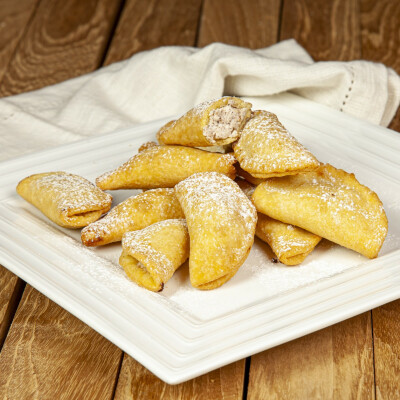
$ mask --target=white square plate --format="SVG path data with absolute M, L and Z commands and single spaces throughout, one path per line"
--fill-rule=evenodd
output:
M 233 279 L 217 290 L 204 292 L 193 289 L 189 284 L 187 266 L 182 267 L 168 283 L 162 293 L 152 293 L 138 287 L 128 280 L 119 265 L 120 243 L 96 249 L 88 249 L 81 245 L 79 232 L 60 228 L 49 221 L 38 211 L 15 194 L 15 186 L 19 180 L 34 173 L 61 170 L 79 174 L 91 180 L 102 173 L 119 165 L 133 155 L 143 142 L 154 139 L 158 128 L 167 121 L 158 121 L 26 156 L 0 164 L 0 262 L 22 278 L 106 337 L 168 383 L 179 383 L 239 359 L 304 335 L 400 297 L 400 134 L 356 119 L 293 95 L 286 94 L 264 99 L 247 98 L 256 108 L 267 109 L 276 113 L 285 126 L 322 161 L 355 173 L 359 181 L 377 192 L 384 204 L 389 219 L 389 234 L 377 260 L 369 260 L 349 250 L 323 241 L 301 266 L 290 268 L 271 262 L 268 247 L 257 239 L 248 259 Z M 133 191 L 112 191 L 116 203 L 132 195 Z

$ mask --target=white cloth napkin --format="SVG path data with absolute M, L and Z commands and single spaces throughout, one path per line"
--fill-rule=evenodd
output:
M 130 126 L 138 123 L 183 113 L 200 102 L 225 95 L 250 96 L 264 96 L 286 91 L 292 92 L 376 124 L 387 126 L 396 112 L 400 99 L 400 78 L 393 70 L 381 64 L 363 61 L 341 62 L 314 62 L 305 50 L 293 40 L 288 40 L 267 48 L 254 50 L 215 43 L 201 49 L 186 47 L 164 47 L 136 54 L 129 59 L 98 70 L 92 73 L 35 91 L 0 99 L 0 161 L 33 151 Z

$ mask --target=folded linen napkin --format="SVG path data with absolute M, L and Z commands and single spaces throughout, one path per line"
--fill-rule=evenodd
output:
M 164 47 L 136 54 L 129 59 L 98 70 L 89 74 L 35 91 L 0 99 L 0 161 L 33 151 L 130 126 L 138 123 L 183 113 L 198 103 L 224 95 L 249 96 L 265 96 L 287 91 L 292 92 L 376 124 L 387 126 L 396 112 L 400 99 L 400 78 L 393 70 L 381 64 L 363 61 L 339 62 L 314 62 L 305 50 L 293 40 L 287 40 L 267 48 L 254 50 L 216 43 L 201 49 L 188 47 Z

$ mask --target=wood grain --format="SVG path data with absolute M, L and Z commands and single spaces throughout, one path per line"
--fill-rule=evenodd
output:
M 400 300 L 393 302 L 373 310 L 373 320 L 375 363 L 376 389 L 377 399 L 400 399 L 400 346 L 399 336 L 400 328 Z
M 29 27 L 22 38 L 18 47 L 4 75 L 0 88 L 0 95 L 4 96 L 36 89 L 49 85 L 95 70 L 102 59 L 114 20 L 120 5 L 120 0 L 92 0 L 88 1 L 74 0 L 65 1 L 49 0 L 42 0 Z
M 150 49 L 161 46 L 174 45 L 182 45 L 193 46 L 195 42 L 197 28 L 201 5 L 201 0 L 151 0 L 147 1 L 137 0 L 131 0 L 126 2 L 120 21 L 118 25 L 105 61 L 106 64 L 125 59 L 137 52 Z
M 125 355 L 123 361 L 115 398 L 116 400 L 131 399 L 156 400 L 160 399 L 165 400 L 197 400 L 210 399 L 241 400 L 243 395 L 243 381 L 245 366 L 245 360 L 234 363 L 184 383 L 176 385 L 168 385 L 159 379 L 129 356 Z
M 108 399 L 112 397 L 122 352 L 87 326 L 28 286 L 24 294 L 23 300 L 18 309 L 0 356 L 0 398 L 39 398 L 43 399 L 68 398 L 85 398 Z M 105 48 L 120 5 L 120 0 L 81 1 L 77 0 L 67 1 L 42 0 L 28 28 L 23 35 L 5 74 L 0 89 L 0 95 L 12 94 L 34 89 L 61 81 L 96 69 L 103 58 Z M 17 284 L 13 283 L 13 278 L 8 275 L 9 282 L 7 286 L 1 286 L 1 308 L 4 324 L 4 333 L 6 333 L 7 317 L 12 315 L 12 300 L 17 297 Z
M 380 62 L 391 67 L 400 73 L 400 2 L 397 0 L 382 0 L 378 1 L 372 0 L 360 0 L 361 30 L 362 54 L 364 59 Z
M 310 398 L 373 398 L 374 392 L 373 357 L 370 312 L 357 317 L 252 357 L 248 390 L 248 399 L 273 398 L 297 399 Z M 326 1 L 297 0 L 299 1 L 284 1 L 281 23 L 280 39 L 295 38 L 311 55 L 316 60 L 347 60 L 359 58 L 361 54 L 358 6 L 356 0 L 346 1 L 342 0 Z
M 213 42 L 220 42 L 239 46 L 243 46 L 253 48 L 260 48 L 268 46 L 275 43 L 278 38 L 279 15 L 281 0 L 272 0 L 268 1 L 258 0 L 221 0 L 217 1 L 211 0 L 205 0 L 203 9 L 198 46 L 204 46 Z
M 31 18 L 35 10 L 39 0 L 20 0 L 16 1 L 0 0 L 0 83 L 17 46 L 26 29 Z
M 33 398 L 48 399 L 111 399 L 122 351 L 70 314 L 31 287 L 27 287 L 0 356 L 0 398 L 19 399 Z
M 291 38 L 295 38 L 302 46 L 304 46 L 315 60 L 350 60 L 360 58 L 360 28 L 359 19 L 358 0 L 285 0 L 284 2 L 281 26 L 280 40 Z
M 2 266 L 0 266 L 0 339 L 0 352 L 15 312 L 16 311 L 25 284 L 22 280 Z
M 106 58 L 106 63 L 111 63 L 130 56 L 138 51 L 146 50 L 161 45 L 195 45 L 200 13 L 201 1 L 194 0 L 188 1 L 175 0 L 147 1 L 132 0 L 127 3 L 124 9 L 118 26 Z M 163 382 L 125 353 L 116 390 L 116 399 L 191 399 L 242 399 L 245 361 L 240 361 L 180 385 L 171 386 Z
M 383 63 L 400 73 L 400 31 L 399 27 L 400 15 L 400 2 L 396 0 L 383 0 L 378 2 L 369 0 L 360 0 L 361 24 L 362 50 L 363 58 L 374 61 Z M 399 340 L 400 324 L 400 299 L 373 310 L 373 327 L 375 362 L 376 399 L 391 399 L 400 398 L 400 344 Z M 400 132 L 400 109 L 398 109 L 395 117 L 389 127 Z
M 252 357 L 248 393 L 248 399 L 370 399 L 374 397 L 373 352 L 371 338 L 370 312 L 364 314 L 259 354 Z
M 360 0 L 361 37 L 362 49 L 362 57 L 365 59 L 382 63 L 394 69 L 400 75 L 400 2 L 397 0 L 382 0 L 378 1 L 370 0 Z M 395 117 L 389 127 L 400 132 L 400 109 L 398 109 Z

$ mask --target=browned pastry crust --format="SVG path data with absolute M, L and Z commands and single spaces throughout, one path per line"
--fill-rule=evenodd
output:
M 32 175 L 22 180 L 18 185 L 16 190 L 19 195 L 32 204 L 51 220 L 62 227 L 71 228 L 79 228 L 87 225 L 97 220 L 110 209 L 112 201 L 112 196 L 104 192 L 83 177 L 65 172 L 51 172 Z
M 119 260 L 120 265 L 123 267 L 128 277 L 140 286 L 152 291 L 161 291 L 177 269 L 186 261 L 189 255 L 189 236 L 185 220 L 181 219 L 171 219 L 156 223 L 142 230 L 125 233 L 122 240 L 122 246 L 123 250 Z
M 125 232 L 139 230 L 157 222 L 164 220 L 185 217 L 173 189 L 169 188 L 162 188 L 150 190 L 127 199 L 113 208 L 106 216 L 83 229 L 81 233 L 81 239 L 83 244 L 87 246 L 99 246 L 114 242 L 120 241 Z
M 116 169 L 99 176 L 96 180 L 97 186 L 104 190 L 127 189 L 150 189 L 157 188 L 174 187 L 177 183 L 195 173 L 199 172 L 214 171 L 222 173 L 233 179 L 236 173 L 234 165 L 236 161 L 232 154 L 225 154 L 213 153 L 183 146 L 150 146 L 133 157 Z
M 255 111 L 253 116 L 246 124 L 238 141 L 233 145 L 235 157 L 239 162 L 241 168 L 255 178 L 265 179 L 266 178 L 290 175 L 294 175 L 300 172 L 315 170 L 319 165 L 318 160 L 302 145 L 292 136 L 280 122 L 275 114 L 265 111 Z
M 326 164 L 315 171 L 303 173 L 293 176 L 269 179 L 258 186 L 252 196 L 253 201 L 258 211 L 278 220 L 297 226 L 371 258 L 376 258 L 388 232 L 388 222 L 381 202 L 376 193 L 358 182 L 354 175 Z
M 234 276 L 247 257 L 254 240 L 254 235 L 257 218 L 256 210 L 251 202 L 234 181 L 221 174 L 211 172 L 195 174 L 178 184 L 175 188 L 176 193 L 186 217 L 190 236 L 190 248 L 189 269 L 191 282 L 194 287 L 207 290 L 217 288 Z
M 162 144 L 175 144 L 193 147 L 219 146 L 228 144 L 234 142 L 239 136 L 244 125 L 251 115 L 251 104 L 235 97 L 224 97 L 220 99 L 208 101 L 200 104 L 189 111 L 176 121 L 169 122 L 161 128 L 157 135 L 158 141 Z

